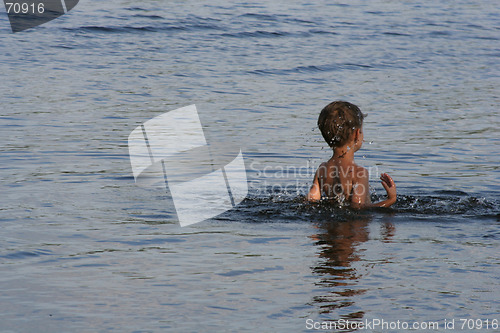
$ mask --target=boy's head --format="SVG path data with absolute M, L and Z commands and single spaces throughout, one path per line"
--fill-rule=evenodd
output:
M 326 142 L 331 148 L 340 147 L 347 144 L 357 129 L 361 129 L 364 115 L 356 105 L 343 101 L 334 101 L 323 108 L 318 119 L 318 126 Z

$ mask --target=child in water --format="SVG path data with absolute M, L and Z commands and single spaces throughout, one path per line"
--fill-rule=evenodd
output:
M 319 201 L 324 193 L 325 198 L 335 200 L 340 203 L 349 203 L 351 207 L 358 209 L 372 207 L 388 207 L 396 202 L 396 187 L 394 181 L 388 174 L 382 173 L 380 178 L 383 186 L 387 193 L 387 199 L 376 203 L 371 203 L 369 191 L 369 175 L 368 170 L 354 163 L 354 153 L 361 148 L 363 141 L 363 135 L 362 124 L 364 116 L 356 105 L 342 101 L 335 101 L 326 106 L 321 112 L 318 119 L 318 126 L 326 142 L 333 150 L 333 155 L 328 161 L 321 164 L 315 174 L 312 186 L 307 196 L 308 201 Z

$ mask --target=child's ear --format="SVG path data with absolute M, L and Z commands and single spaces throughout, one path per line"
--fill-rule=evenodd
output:
M 354 141 L 357 142 L 360 138 L 362 134 L 362 132 L 361 128 L 357 128 L 354 133 Z

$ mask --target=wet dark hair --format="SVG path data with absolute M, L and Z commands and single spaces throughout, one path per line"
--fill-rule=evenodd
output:
M 333 148 L 342 146 L 348 142 L 354 130 L 362 127 L 363 120 L 365 116 L 356 105 L 343 101 L 334 101 L 323 108 L 318 119 L 318 125 L 323 137 L 329 146 Z

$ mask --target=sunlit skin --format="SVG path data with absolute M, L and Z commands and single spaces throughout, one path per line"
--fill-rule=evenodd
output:
M 356 128 L 353 131 L 347 143 L 342 146 L 334 148 L 333 155 L 328 161 L 321 164 L 318 168 L 314 177 L 313 183 L 307 196 L 308 201 L 318 201 L 322 198 L 322 193 L 328 198 L 341 198 L 350 202 L 351 207 L 358 209 L 374 207 L 389 207 L 396 202 L 396 186 L 392 178 L 387 173 L 382 173 L 380 177 L 381 183 L 387 193 L 387 199 L 381 201 L 376 203 L 371 202 L 369 190 L 369 175 L 368 170 L 354 163 L 354 153 L 360 149 L 363 143 L 364 136 L 362 128 Z

